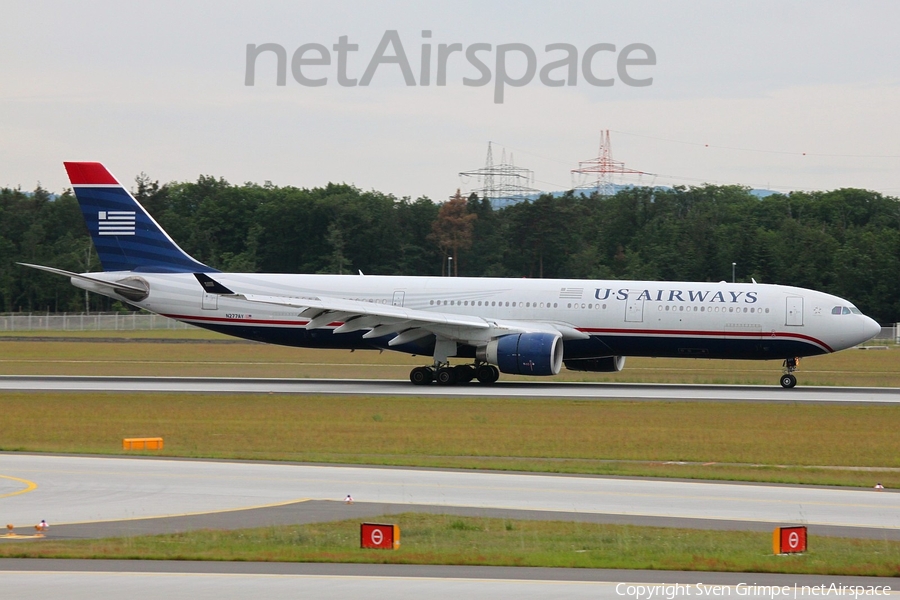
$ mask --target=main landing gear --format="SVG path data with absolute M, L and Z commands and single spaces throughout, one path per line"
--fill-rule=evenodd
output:
M 796 385 L 797 380 L 793 373 L 798 367 L 800 361 L 799 357 L 786 358 L 783 365 L 785 371 L 780 380 L 781 387 L 788 389 L 792 388 Z
M 484 363 L 477 363 L 473 365 L 460 365 L 452 366 L 447 363 L 429 367 L 415 367 L 410 373 L 410 381 L 416 385 L 427 385 L 434 381 L 441 385 L 454 385 L 460 383 L 468 383 L 474 379 L 483 384 L 490 384 L 496 382 L 499 378 L 500 373 L 497 367 Z

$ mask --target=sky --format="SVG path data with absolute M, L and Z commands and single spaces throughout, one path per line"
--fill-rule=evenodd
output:
M 860 187 L 900 197 L 900 35 L 900 3 L 888 1 L 680 1 L 428 2 L 168 1 L 147 2 L 4 0 L 0 52 L 0 187 L 44 188 L 57 193 L 69 187 L 62 161 L 100 161 L 129 188 L 141 171 L 160 182 L 196 180 L 202 174 L 232 181 L 311 188 L 338 181 L 395 195 L 440 200 L 481 186 L 477 178 L 458 175 L 484 166 L 489 141 L 494 154 L 533 172 L 532 187 L 549 192 L 573 187 L 572 168 L 598 155 L 601 131 L 610 130 L 613 157 L 645 175 L 619 176 L 614 182 L 650 185 L 736 184 L 779 191 Z M 541 82 L 540 70 L 570 55 L 567 50 L 546 49 L 564 43 L 576 53 L 574 85 L 550 86 Z M 285 49 L 285 83 L 277 86 L 277 54 L 263 51 L 255 60 L 254 85 L 246 85 L 248 48 L 273 43 Z M 441 44 L 463 48 L 446 56 L 446 85 L 437 85 L 438 50 Z M 598 44 L 607 44 L 593 54 L 588 75 L 613 85 L 592 85 L 584 75 L 583 58 Z M 502 102 L 497 102 L 498 80 L 527 80 L 530 50 L 535 75 L 529 84 L 501 84 Z M 484 85 L 464 85 L 485 75 L 466 56 L 471 50 L 491 79 Z M 423 46 L 430 50 L 428 86 L 421 80 Z M 550 79 L 565 80 L 570 74 L 564 64 L 549 72 Z M 395 40 L 410 66 L 411 84 L 404 76 Z M 324 83 L 315 87 L 299 83 L 294 74 Z M 343 37 L 357 49 L 337 51 Z M 368 68 L 375 67 L 368 85 L 360 85 Z M 628 85 L 626 78 L 650 84 Z

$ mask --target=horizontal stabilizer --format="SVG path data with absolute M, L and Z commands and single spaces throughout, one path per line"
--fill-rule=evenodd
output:
M 146 298 L 148 291 L 145 287 L 129 283 L 109 281 L 88 275 L 71 272 L 51 267 L 20 262 L 16 264 L 28 267 L 92 283 L 112 290 L 127 298 L 134 297 L 136 294 Z

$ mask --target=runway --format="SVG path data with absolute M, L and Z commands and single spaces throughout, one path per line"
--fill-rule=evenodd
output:
M 249 511 L 295 504 L 300 512 L 305 501 L 340 502 L 349 493 L 361 506 L 383 504 L 397 508 L 420 506 L 488 511 L 533 511 L 566 519 L 566 515 L 600 515 L 659 520 L 660 524 L 692 519 L 740 524 L 806 524 L 814 526 L 862 528 L 893 536 L 900 530 L 900 493 L 859 489 L 624 478 L 469 471 L 271 463 L 34 455 L 9 453 L 0 455 L 0 512 L 7 523 L 32 524 L 44 518 L 54 526 L 179 517 L 231 511 Z M 352 517 L 354 505 L 343 513 Z
M 900 539 L 900 493 L 840 488 L 445 470 L 172 459 L 40 455 L 0 453 L 0 513 L 6 522 L 26 527 L 45 518 L 51 525 L 46 537 L 60 539 L 154 534 L 202 528 L 230 529 L 345 519 L 360 519 L 411 511 L 524 518 L 631 523 L 710 528 L 770 530 L 776 524 L 808 524 L 811 534 Z M 625 598 L 628 583 L 669 584 L 681 582 L 689 586 L 673 597 L 698 596 L 698 582 L 724 584 L 727 595 L 770 598 L 764 593 L 738 593 L 738 584 L 781 585 L 885 585 L 886 579 L 718 573 L 385 565 L 314 565 L 271 563 L 201 563 L 153 561 L 41 561 L 1 560 L 3 591 L 17 598 L 94 598 L 98 589 L 114 589 L 130 598 L 243 598 L 264 595 L 268 598 L 408 598 L 428 596 L 435 599 L 516 597 L 521 598 Z M 352 506 L 341 502 L 348 492 L 357 500 Z M 797 597 L 813 597 L 800 589 Z
M 595 399 L 672 400 L 695 400 L 761 402 L 808 402 L 889 404 L 900 403 L 900 388 L 798 387 L 788 390 L 777 385 L 759 386 L 593 383 L 560 382 L 551 380 L 536 382 L 502 381 L 492 385 L 469 384 L 446 387 L 437 385 L 415 386 L 407 381 L 375 379 L 366 380 L 169 377 L 23 376 L 0 376 L 0 391 L 117 392 L 236 393 L 268 393 L 291 394 L 489 397 Z

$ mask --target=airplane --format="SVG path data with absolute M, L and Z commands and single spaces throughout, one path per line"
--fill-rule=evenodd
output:
M 799 287 L 754 283 L 592 280 L 300 274 L 223 273 L 188 256 L 100 162 L 64 162 L 68 175 L 102 264 L 103 272 L 76 273 L 41 265 L 20 264 L 68 277 L 73 285 L 173 319 L 240 338 L 295 347 L 390 350 L 432 357 L 432 363 L 411 369 L 412 384 L 495 383 L 502 374 L 553 376 L 564 367 L 574 371 L 615 372 L 623 369 L 626 356 L 783 360 L 782 388 L 794 388 L 799 357 L 831 353 L 863 343 L 880 332 L 880 325 L 843 298 Z M 451 366 L 450 357 L 467 361 Z

